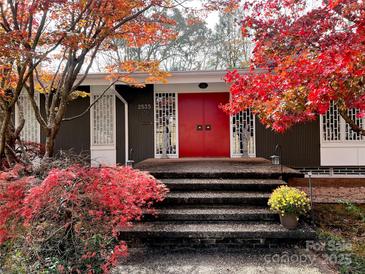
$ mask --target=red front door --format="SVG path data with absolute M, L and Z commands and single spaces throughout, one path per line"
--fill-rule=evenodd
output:
M 230 152 L 229 116 L 220 109 L 218 105 L 227 103 L 229 100 L 229 93 L 184 93 L 178 95 L 179 125 L 179 153 L 180 157 L 230 157 Z

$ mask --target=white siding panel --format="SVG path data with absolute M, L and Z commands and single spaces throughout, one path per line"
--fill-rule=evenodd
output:
M 359 165 L 365 166 L 365 147 L 363 148 L 359 148 L 358 152 L 359 160 Z
M 93 149 L 91 150 L 92 160 L 92 165 L 95 166 L 103 165 L 104 166 L 111 166 L 115 165 L 116 161 L 116 153 L 114 149 Z
M 361 165 L 361 161 L 364 161 L 365 159 L 361 160 L 359 158 L 360 153 L 364 153 L 365 152 L 365 148 L 353 147 L 322 147 L 321 150 L 321 165 L 324 166 L 356 166 Z

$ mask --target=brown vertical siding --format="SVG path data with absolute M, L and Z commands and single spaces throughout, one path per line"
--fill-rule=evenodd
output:
M 267 129 L 256 119 L 256 156 L 259 157 L 269 158 L 273 155 L 276 144 L 282 145 L 282 163 L 292 167 L 316 167 L 320 166 L 320 132 L 319 119 L 315 121 L 297 125 L 291 128 L 283 134 L 274 133 L 271 129 Z
M 126 161 L 125 156 L 125 108 L 124 103 L 120 100 L 119 100 L 117 96 L 116 101 L 116 147 L 117 153 L 116 157 L 117 163 L 121 164 L 125 164 Z
M 136 162 L 139 162 L 145 159 L 154 157 L 154 119 L 153 85 L 148 85 L 144 88 L 136 88 L 123 85 L 117 85 L 116 89 L 128 103 L 129 117 L 129 148 L 132 152 L 129 157 Z M 117 129 L 119 137 L 122 133 L 119 124 Z M 122 116 L 124 117 L 124 113 L 118 112 L 118 120 Z M 122 159 L 122 155 L 117 155 L 117 159 Z M 122 153 L 123 149 L 119 149 L 117 154 Z
M 83 116 L 79 118 L 69 121 L 62 122 L 60 130 L 56 138 L 55 151 L 64 150 L 71 150 L 77 153 L 85 152 L 89 154 L 90 152 L 90 111 Z M 67 109 L 65 117 L 72 117 L 81 113 L 89 106 L 90 102 L 90 98 L 89 97 L 85 98 L 79 98 L 73 101 L 71 101 L 67 107 Z M 90 92 L 90 86 L 83 86 L 78 89 L 86 92 Z M 44 143 L 45 141 L 45 134 L 41 130 L 41 142 Z M 41 100 L 41 108 L 44 113 L 44 98 L 42 95 Z

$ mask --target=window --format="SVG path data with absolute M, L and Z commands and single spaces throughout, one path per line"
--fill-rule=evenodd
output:
M 98 100 L 92 108 L 92 127 L 93 131 L 92 136 L 92 145 L 99 146 L 114 146 L 114 122 L 115 116 L 114 118 L 115 106 L 115 95 L 103 95 L 101 99 L 99 95 L 92 95 L 92 101 Z
M 345 131 L 346 135 L 345 136 L 346 140 L 359 141 L 363 140 L 364 137 L 360 134 L 357 133 L 353 131 L 349 125 L 349 124 L 346 123 L 346 126 Z M 349 109 L 347 113 L 350 118 L 361 128 L 363 128 L 364 122 L 365 121 L 361 118 L 358 118 L 357 115 L 358 114 L 360 113 L 360 110 L 356 109 Z
M 365 140 L 364 136 L 353 131 L 349 125 L 344 120 L 340 115 L 337 106 L 331 101 L 330 107 L 327 113 L 321 117 L 322 137 L 323 142 L 347 142 L 345 141 L 352 142 L 356 142 Z M 359 112 L 359 109 L 351 109 L 346 112 L 351 118 L 358 126 L 363 127 L 365 123 L 364 119 L 356 117 Z
M 247 109 L 246 111 L 242 111 L 232 116 L 231 120 L 232 122 L 231 128 L 233 141 L 232 146 L 232 152 L 233 156 L 255 156 L 255 121 L 254 116 L 251 110 Z
M 323 138 L 324 141 L 337 141 L 341 139 L 341 135 L 340 124 L 341 124 L 340 117 L 337 107 L 335 106 L 333 102 L 331 102 L 330 107 L 326 114 L 322 116 L 322 120 Z
M 177 106 L 176 93 L 155 93 L 155 155 L 162 157 L 173 156 L 177 156 L 177 139 L 176 110 Z
M 39 143 L 40 141 L 40 126 L 37 120 L 32 106 L 27 94 L 22 94 L 19 98 L 19 102 L 21 106 L 25 123 L 20 135 L 21 139 L 26 142 L 35 142 Z M 17 108 L 16 115 L 16 124 L 18 125 L 20 122 L 21 117 L 19 108 Z M 39 94 L 35 94 L 35 99 L 38 103 L 39 105 L 39 98 L 40 98 Z

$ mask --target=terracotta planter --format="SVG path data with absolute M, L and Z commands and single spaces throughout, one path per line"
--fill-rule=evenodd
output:
M 283 226 L 288 229 L 295 229 L 298 225 L 298 217 L 296 215 L 292 214 L 285 214 L 283 217 L 280 213 L 280 221 Z

